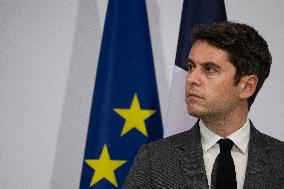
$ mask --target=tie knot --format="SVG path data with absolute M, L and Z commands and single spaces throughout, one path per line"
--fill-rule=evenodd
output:
M 220 146 L 220 151 L 223 152 L 227 151 L 231 151 L 232 148 L 234 144 L 234 142 L 229 139 L 220 139 L 218 142 Z

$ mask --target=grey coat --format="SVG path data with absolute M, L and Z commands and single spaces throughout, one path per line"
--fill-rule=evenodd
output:
M 133 189 L 137 188 L 150 189 L 150 188 L 161 189 L 169 188 L 172 189 L 209 189 L 204 163 L 200 137 L 200 131 L 198 122 L 191 130 L 142 146 L 137 155 L 134 163 L 125 181 L 123 188 L 126 189 Z M 244 185 L 244 189 L 284 189 L 284 143 L 278 140 L 259 132 L 251 123 L 248 160 Z

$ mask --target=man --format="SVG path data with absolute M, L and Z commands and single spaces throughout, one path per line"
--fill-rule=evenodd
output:
M 191 188 L 195 189 L 204 188 L 225 188 L 229 189 L 233 188 L 258 189 L 264 188 L 271 189 L 277 189 L 284 188 L 284 143 L 259 132 L 248 119 L 248 112 L 257 94 L 270 72 L 271 56 L 266 41 L 251 27 L 244 24 L 225 22 L 208 26 L 201 26 L 192 31 L 192 47 L 188 57 L 188 74 L 186 80 L 185 97 L 189 114 L 200 119 L 191 130 L 142 146 L 136 158 L 132 168 L 125 182 L 124 188 Z

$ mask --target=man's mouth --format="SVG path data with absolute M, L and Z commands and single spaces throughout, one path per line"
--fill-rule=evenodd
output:
M 187 98 L 198 98 L 202 99 L 203 97 L 195 93 L 188 93 L 187 96 Z

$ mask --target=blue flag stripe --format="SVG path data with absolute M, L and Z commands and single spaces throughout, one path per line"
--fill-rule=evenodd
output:
M 180 28 L 177 51 L 176 54 L 175 65 L 185 70 L 186 70 L 187 60 L 188 54 L 190 50 L 191 46 L 191 32 L 193 28 L 197 25 L 204 24 L 210 24 L 225 21 L 226 19 L 225 5 L 223 0 L 184 0 Z

